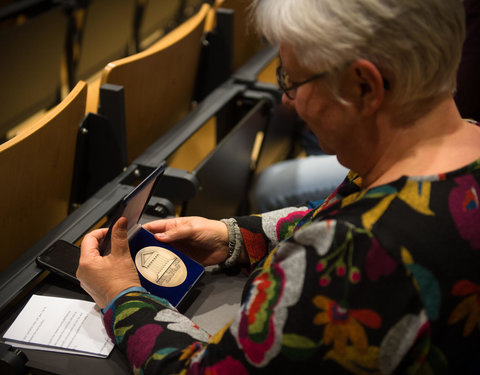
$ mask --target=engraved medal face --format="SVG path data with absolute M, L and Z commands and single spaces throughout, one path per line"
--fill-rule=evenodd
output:
M 146 279 L 155 284 L 164 287 L 174 287 L 183 283 L 187 276 L 187 268 L 181 259 L 171 251 L 163 247 L 149 246 L 140 250 L 135 257 L 135 263 L 139 271 Z

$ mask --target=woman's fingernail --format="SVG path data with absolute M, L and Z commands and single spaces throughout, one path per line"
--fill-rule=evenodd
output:
M 127 229 L 127 225 L 128 221 L 125 217 L 121 217 L 118 221 L 118 228 L 123 230 Z

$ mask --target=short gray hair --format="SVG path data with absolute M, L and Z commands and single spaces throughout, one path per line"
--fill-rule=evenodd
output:
M 373 62 L 381 72 L 392 78 L 394 89 L 394 97 L 400 106 L 428 100 L 442 94 L 455 92 L 456 83 L 456 73 L 460 60 L 465 31 L 465 15 L 461 0 L 253 0 L 252 9 L 254 20 L 259 31 L 273 44 L 283 43 L 291 46 L 300 64 L 314 71 L 333 71 L 349 62 L 362 58 Z

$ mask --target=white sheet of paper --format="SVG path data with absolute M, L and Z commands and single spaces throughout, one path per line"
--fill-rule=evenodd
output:
M 35 349 L 94 356 L 107 357 L 110 353 L 114 346 L 107 334 L 103 325 L 101 313 L 95 303 L 88 301 L 38 295 L 33 295 L 4 335 L 5 342 L 17 347 L 27 347 Z

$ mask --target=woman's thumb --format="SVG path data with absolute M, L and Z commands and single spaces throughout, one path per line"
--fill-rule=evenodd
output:
M 128 220 L 124 217 L 120 217 L 114 225 L 112 230 L 111 243 L 111 252 L 114 253 L 120 254 L 125 252 L 129 252 L 128 240 L 127 233 L 127 228 Z
M 179 236 L 179 232 L 178 227 L 171 227 L 173 228 L 169 228 L 166 230 L 161 232 L 157 232 L 153 235 L 158 241 L 165 242 L 171 242 L 176 240 Z

